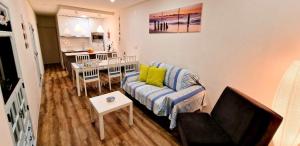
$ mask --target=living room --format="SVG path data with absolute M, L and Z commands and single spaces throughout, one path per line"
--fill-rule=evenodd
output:
M 299 119 L 299 102 L 297 77 L 300 52 L 299 29 L 300 2 L 293 0 L 284 1 L 274 0 L 259 1 L 233 0 L 210 1 L 204 0 L 109 0 L 68 1 L 7 0 L 1 0 L 2 21 L 9 20 L 5 27 L 11 25 L 12 29 L 0 28 L 2 37 L 10 37 L 12 46 L 5 44 L 5 48 L 10 46 L 15 64 L 16 74 L 13 78 L 17 77 L 21 80 L 12 84 L 6 94 L 7 80 L 5 58 L 7 52 L 0 54 L 1 76 L 1 87 L 0 114 L 0 127 L 3 131 L 0 138 L 1 145 L 23 145 L 12 135 L 16 129 L 11 127 L 10 106 L 13 102 L 10 95 L 17 94 L 17 86 L 27 97 L 28 113 L 32 129 L 33 145 L 191 145 L 192 138 L 185 138 L 189 134 L 180 129 L 178 124 L 186 122 L 180 113 L 209 113 L 210 117 L 218 116 L 216 103 L 227 93 L 246 95 L 250 96 L 258 107 L 278 113 L 284 119 L 274 129 L 267 132 L 268 137 L 254 144 L 247 143 L 236 140 L 237 133 L 233 134 L 224 127 L 232 142 L 217 143 L 221 145 L 229 144 L 238 145 L 300 145 Z M 120 58 L 119 66 L 112 66 L 104 61 L 98 63 L 96 84 L 86 82 L 82 68 L 96 63 L 92 60 L 101 60 L 103 53 L 106 60 Z M 193 15 L 181 16 L 181 11 L 196 6 L 200 20 L 190 24 Z M 111 111 L 110 107 L 100 103 L 100 97 L 115 102 L 124 97 L 121 104 L 113 107 L 121 110 Z M 157 75 L 152 81 L 147 82 L 154 70 L 163 72 L 157 86 Z M 90 62 L 86 63 L 78 61 L 77 56 L 88 55 Z M 188 24 L 182 23 L 188 31 L 180 31 L 180 20 L 188 19 Z M 171 17 L 175 16 L 179 18 L 175 24 L 179 27 L 174 32 Z M 203 145 L 201 139 L 197 138 L 195 145 Z M 136 72 L 127 75 L 126 69 L 132 69 Z M 141 79 L 146 69 L 148 74 L 145 79 Z M 194 129 L 192 133 L 196 135 L 202 132 Z M 258 132 L 254 135 L 261 135 L 261 140 L 266 135 Z M 208 139 L 207 145 L 216 144 Z M 235 114 L 232 121 L 239 121 Z M 199 126 L 201 122 L 189 124 Z M 186 102 L 189 106 L 177 104 Z M 230 114 L 225 109 L 223 114 Z M 169 18 L 163 16 L 170 13 Z M 229 109 L 234 105 L 228 104 Z M 114 76 L 117 71 L 120 75 Z M 102 107 L 108 108 L 103 111 Z

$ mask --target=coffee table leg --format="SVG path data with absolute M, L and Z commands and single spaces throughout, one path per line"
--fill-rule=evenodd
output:
M 104 126 L 103 115 L 99 115 L 99 121 L 100 135 L 100 139 L 103 140 L 105 136 L 104 135 Z
M 133 107 L 132 102 L 129 106 L 129 124 L 130 126 L 133 125 Z

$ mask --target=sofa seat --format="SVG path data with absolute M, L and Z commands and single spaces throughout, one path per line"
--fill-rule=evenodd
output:
M 208 113 L 187 113 L 183 114 L 179 114 L 178 117 L 178 129 L 183 132 L 181 136 L 182 141 L 186 143 L 182 145 L 195 146 L 199 146 L 197 145 L 206 146 L 222 146 L 227 145 L 234 146 L 234 145 L 230 137 L 217 123 L 217 122 L 212 119 Z M 183 123 L 190 123 L 188 124 L 181 124 Z M 195 131 L 202 131 L 200 132 L 193 132 Z
M 161 116 L 167 116 L 167 113 L 165 112 L 159 112 L 163 109 L 164 103 L 166 101 L 164 101 L 167 96 L 175 92 L 175 91 L 165 86 L 161 88 L 156 86 L 146 84 L 145 82 L 137 81 L 133 82 L 128 83 L 126 87 L 124 88 L 127 93 L 128 93 L 142 104 L 146 106 L 148 109 L 153 111 L 156 115 Z

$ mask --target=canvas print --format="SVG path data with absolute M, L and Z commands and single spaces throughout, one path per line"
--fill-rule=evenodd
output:
M 149 15 L 149 33 L 167 33 L 188 32 L 200 32 L 201 28 L 201 19 L 202 7 L 202 3 L 195 5 L 176 9 L 164 11 L 162 12 L 153 13 Z
M 3 5 L 0 3 L 0 31 L 12 31 L 9 17 L 7 8 Z

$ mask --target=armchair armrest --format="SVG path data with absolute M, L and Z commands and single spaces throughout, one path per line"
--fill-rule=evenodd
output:
M 123 89 L 124 87 L 127 83 L 128 83 L 136 81 L 140 80 L 139 79 L 139 74 L 141 73 L 137 72 L 132 72 L 127 74 L 126 74 L 122 81 L 121 80 L 121 85 Z

